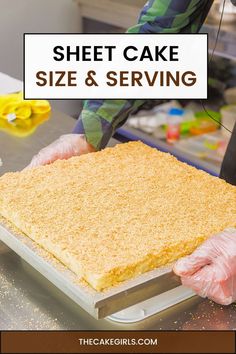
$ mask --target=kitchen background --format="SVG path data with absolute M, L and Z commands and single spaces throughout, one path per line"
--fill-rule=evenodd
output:
M 105 32 L 123 32 L 130 26 L 136 23 L 139 13 L 146 0 L 102 0 L 98 1 L 88 0 L 0 0 L 0 71 L 22 80 L 23 57 L 22 48 L 23 32 Z M 177 101 L 149 101 L 142 110 L 129 119 L 125 126 L 119 130 L 122 139 L 141 139 L 147 143 L 165 151 L 169 151 L 181 159 L 204 169 L 213 174 L 218 175 L 222 160 L 230 135 L 225 129 L 219 129 L 219 125 L 208 116 L 200 102 Z M 235 63 L 236 53 L 236 37 L 235 33 L 236 25 L 236 8 L 231 5 L 230 0 L 226 0 L 226 5 L 222 30 L 220 34 L 215 56 L 209 67 L 209 98 L 205 105 L 211 116 L 217 121 L 221 121 L 228 129 L 232 130 L 236 115 L 236 67 Z M 214 47 L 216 37 L 222 9 L 223 0 L 215 0 L 205 26 L 201 31 L 209 33 L 210 48 Z M 78 118 L 82 104 L 80 100 L 62 101 L 51 101 L 53 108 Z

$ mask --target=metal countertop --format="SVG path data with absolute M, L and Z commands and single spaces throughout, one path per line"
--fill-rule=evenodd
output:
M 47 330 L 71 329 L 75 330 L 104 329 L 152 329 L 169 330 L 182 329 L 186 330 L 205 329 L 216 329 L 221 330 L 236 329 L 236 305 L 222 307 L 212 302 L 198 297 L 194 297 L 184 302 L 147 319 L 141 322 L 132 324 L 120 324 L 105 320 L 95 320 L 83 310 L 76 305 L 37 272 L 18 257 L 14 252 L 0 253 L 0 330 L 18 330 L 22 329 Z M 8 171 L 20 170 L 27 165 L 31 158 L 39 149 L 48 144 L 64 133 L 70 133 L 75 123 L 72 118 L 62 113 L 53 112 L 50 119 L 38 128 L 34 134 L 25 138 L 18 138 L 7 134 L 0 131 L 0 157 L 4 163 L 0 170 L 0 175 Z M 117 142 L 112 139 L 109 145 L 113 145 Z

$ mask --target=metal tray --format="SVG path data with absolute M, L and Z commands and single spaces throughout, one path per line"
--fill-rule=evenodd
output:
M 0 226 L 0 239 L 10 248 L 58 288 L 70 298 L 90 314 L 97 319 L 103 318 L 143 301 L 172 289 L 181 285 L 180 280 L 171 270 L 171 266 L 159 268 L 143 274 L 133 279 L 126 281 L 121 284 L 103 292 L 98 292 L 93 289 L 54 257 L 28 237 L 19 231 L 7 224 L 1 219 Z

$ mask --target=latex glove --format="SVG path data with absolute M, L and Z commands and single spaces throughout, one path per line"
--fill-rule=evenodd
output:
M 95 151 L 95 149 L 89 144 L 87 142 L 83 134 L 68 134 L 67 135 L 63 135 L 58 139 L 48 146 L 40 150 L 38 154 L 34 156 L 30 164 L 25 168 L 31 168 L 36 166 L 49 164 L 59 159 L 67 159 L 73 156 L 76 156 L 84 154 Z
M 235 229 L 228 229 L 221 233 L 210 238 L 205 242 L 192 254 L 177 261 L 173 269 L 176 274 L 180 276 L 183 285 L 192 289 L 199 295 L 203 297 L 207 297 L 217 303 L 224 305 L 228 305 L 236 300 L 236 234 Z

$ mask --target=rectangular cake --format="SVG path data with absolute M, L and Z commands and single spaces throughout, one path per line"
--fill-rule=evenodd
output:
M 236 188 L 219 179 L 179 161 L 171 155 L 157 151 L 139 142 L 133 142 L 125 144 L 120 144 L 113 148 L 107 148 L 103 151 L 72 158 L 66 161 L 59 160 L 52 164 L 20 172 L 8 173 L 0 178 L 0 214 L 59 260 L 98 291 L 105 289 L 125 280 L 166 264 L 190 253 L 208 237 L 229 227 L 236 227 Z

